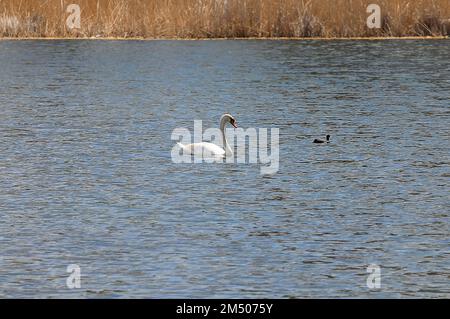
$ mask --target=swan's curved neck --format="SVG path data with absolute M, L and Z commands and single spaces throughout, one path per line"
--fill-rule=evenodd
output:
M 222 132 L 223 144 L 225 150 L 226 156 L 231 156 L 233 153 L 227 141 L 225 134 L 225 126 L 227 122 L 227 118 L 224 116 L 223 116 L 220 121 L 220 131 Z

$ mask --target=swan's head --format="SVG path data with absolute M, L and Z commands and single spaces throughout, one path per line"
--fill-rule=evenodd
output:
M 235 128 L 237 128 L 237 123 L 234 117 L 230 114 L 227 113 L 222 116 L 221 121 L 225 121 L 225 123 L 228 122 Z

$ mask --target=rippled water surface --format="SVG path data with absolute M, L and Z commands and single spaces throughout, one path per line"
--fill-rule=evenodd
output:
M 427 41 L 381 41 L 0 41 L 0 297 L 344 297 L 450 297 L 449 183 L 450 179 L 450 40 Z M 174 164 L 171 160 L 171 131 L 177 127 L 193 128 L 193 119 L 203 119 L 203 127 L 218 127 L 218 119 L 223 112 L 232 112 L 241 127 L 280 128 L 280 170 L 274 175 L 262 176 L 259 164 Z M 81 288 L 70 290 L 66 286 L 68 264 L 81 266 Z M 381 289 L 369 289 L 366 284 L 368 264 L 381 266 Z M 313 145 L 311 140 L 331 133 L 330 145 Z

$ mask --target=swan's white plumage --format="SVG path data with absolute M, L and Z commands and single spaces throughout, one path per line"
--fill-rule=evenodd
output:
M 205 156 L 220 157 L 224 157 L 225 155 L 225 150 L 217 145 L 216 145 L 212 143 L 205 142 L 201 142 L 199 143 L 195 143 L 184 145 L 180 143 L 177 143 L 185 152 L 191 155 L 195 155 L 196 154 Z

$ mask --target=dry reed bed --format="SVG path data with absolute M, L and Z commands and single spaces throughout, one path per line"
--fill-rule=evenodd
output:
M 450 0 L 317 0 L 313 1 L 299 0 L 0 0 L 0 37 L 133 37 L 156 38 L 239 38 L 254 37 L 258 38 L 277 37 L 392 37 L 415 36 L 444 36 L 450 34 Z M 381 7 L 382 24 L 380 29 L 369 29 L 365 23 L 369 14 L 365 11 L 369 3 L 376 3 Z M 81 9 L 81 29 L 71 30 L 66 27 L 66 20 L 69 15 L 65 10 L 70 3 L 77 3 Z

